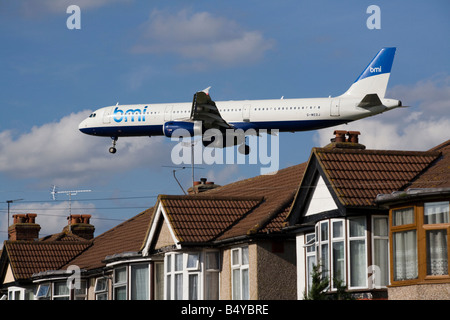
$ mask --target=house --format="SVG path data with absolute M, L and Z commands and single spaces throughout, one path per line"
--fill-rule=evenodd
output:
M 69 224 L 65 227 L 61 233 L 39 239 L 40 225 L 36 223 L 37 214 L 19 214 L 13 215 L 13 224 L 9 228 L 9 239 L 4 243 L 0 258 L 0 297 L 6 296 L 11 300 L 24 300 L 33 299 L 36 292 L 36 286 L 32 280 L 33 274 L 50 270 L 58 270 L 76 256 L 92 245 L 93 234 L 95 229 L 90 223 L 90 215 L 75 215 L 69 220 Z
M 434 149 L 425 152 L 381 150 L 369 150 L 359 143 L 358 132 L 335 131 L 336 137 L 328 146 L 321 148 L 313 148 L 301 183 L 287 218 L 286 229 L 296 233 L 297 245 L 297 290 L 299 299 L 305 298 L 312 285 L 312 273 L 314 265 L 320 265 L 322 277 L 329 279 L 330 284 L 327 290 L 330 294 L 336 291 L 338 287 L 344 285 L 355 298 L 388 298 L 388 287 L 392 282 L 390 278 L 389 229 L 389 210 L 375 201 L 378 194 L 389 194 L 395 191 L 408 189 L 419 176 L 426 180 L 425 175 L 428 169 L 442 158 L 442 151 Z
M 389 219 L 390 267 L 390 276 L 391 282 L 388 288 L 389 299 L 412 299 L 417 300 L 450 299 L 449 250 L 449 245 L 448 241 L 450 228 L 449 206 L 450 200 L 450 140 L 432 149 L 432 151 L 441 153 L 439 158 L 422 174 L 413 181 L 408 188 L 388 194 L 379 194 L 376 199 L 377 204 L 389 209 Z
M 220 186 L 203 179 L 194 185 L 189 195 L 159 195 L 154 206 L 94 238 L 89 215 L 72 215 L 61 233 L 43 238 L 38 237 L 40 226 L 36 223 L 37 215 L 31 214 L 14 216 L 14 223 L 10 228 L 10 239 L 6 241 L 0 258 L 0 290 L 10 299 L 157 300 L 212 300 L 217 299 L 286 300 L 305 299 L 312 284 L 311 272 L 314 265 L 320 265 L 322 278 L 332 279 L 326 292 L 331 295 L 344 285 L 355 298 L 372 299 L 401 298 L 405 295 L 418 298 L 442 297 L 450 285 L 448 273 L 449 191 L 449 162 L 450 140 L 428 151 L 371 150 L 359 143 L 359 132 L 335 131 L 336 137 L 325 147 L 312 149 L 308 162 L 282 169 L 273 175 L 264 175 Z
M 273 175 L 255 177 L 220 187 L 204 180 L 196 184 L 191 194 L 182 196 L 160 195 L 154 207 L 143 212 L 85 243 L 83 247 L 69 258 L 56 264 L 35 268 L 26 275 L 29 298 L 40 299 L 140 300 L 175 299 L 295 299 L 297 295 L 295 281 L 295 236 L 282 230 L 283 224 L 295 194 L 305 166 L 301 164 L 284 169 Z M 33 241 L 34 247 L 23 254 L 32 260 L 44 243 L 41 239 L 24 241 L 28 245 Z M 24 289 L 24 283 L 11 283 L 6 276 L 0 277 L 3 291 L 14 284 L 18 291 Z M 1 262 L 1 267 L 8 265 L 9 251 L 5 250 Z M 31 262 L 24 260 L 18 263 L 26 268 Z M 4 246 L 12 246 L 16 241 L 11 239 Z M 51 237 L 53 243 L 57 242 L 57 235 Z M 11 298 L 25 298 L 10 294 Z

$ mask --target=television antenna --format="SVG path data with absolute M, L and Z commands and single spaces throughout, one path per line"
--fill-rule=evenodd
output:
M 10 207 L 11 203 L 15 203 L 14 202 L 25 200 L 23 199 L 17 199 L 13 200 L 7 200 L 6 202 L 8 207 L 7 212 L 8 217 L 7 218 L 7 229 L 9 229 L 10 221 Z M 9 238 L 9 231 L 8 233 L 7 232 Z
M 71 197 L 76 195 L 79 193 L 87 192 L 91 192 L 91 190 L 72 190 L 58 191 L 56 186 L 54 185 L 53 185 L 51 193 L 53 200 L 56 200 L 57 194 L 65 194 L 69 196 L 69 213 L 71 216 Z

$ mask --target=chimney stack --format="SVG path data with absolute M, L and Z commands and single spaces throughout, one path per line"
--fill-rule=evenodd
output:
M 68 220 L 68 225 L 64 229 L 64 231 L 69 232 L 85 239 L 90 240 L 94 238 L 94 234 L 95 228 L 90 222 L 91 215 L 87 215 L 81 214 L 83 215 L 71 215 L 67 218 Z
M 13 225 L 9 226 L 8 231 L 9 240 L 14 241 L 36 241 L 39 237 L 39 232 L 41 228 L 40 225 L 35 223 L 35 218 L 36 220 L 37 215 L 33 213 L 26 214 L 17 214 L 13 215 Z
M 211 182 L 207 181 L 207 178 L 201 178 L 200 181 L 196 181 L 194 182 L 194 186 L 189 188 L 188 190 L 188 194 L 196 194 L 212 189 L 219 187 L 221 186 L 219 185 L 217 185 L 213 182 Z
M 360 149 L 364 150 L 366 147 L 363 145 L 359 143 L 359 135 L 362 134 L 358 131 L 335 130 L 334 133 L 335 137 L 331 139 L 331 143 L 324 148 L 339 149 Z M 348 136 L 348 138 L 345 137 Z

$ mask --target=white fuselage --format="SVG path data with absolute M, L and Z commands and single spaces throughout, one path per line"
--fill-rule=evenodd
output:
M 222 118 L 236 129 L 253 129 L 258 130 L 265 129 L 269 130 L 276 129 L 282 132 L 293 132 L 319 129 L 353 121 L 381 113 L 401 105 L 398 100 L 388 99 L 381 99 L 382 105 L 367 108 L 357 107 L 362 99 L 344 96 L 329 98 L 292 99 L 255 100 L 229 101 L 217 101 L 216 105 Z M 167 103 L 159 104 L 119 105 L 100 108 L 94 112 L 79 125 L 79 129 L 84 133 L 93 135 L 114 137 L 129 136 L 149 136 L 164 135 L 164 124 L 170 121 L 189 121 L 192 107 L 192 103 Z

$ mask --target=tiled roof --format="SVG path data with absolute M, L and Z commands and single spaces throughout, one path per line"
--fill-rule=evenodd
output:
M 144 241 L 153 211 L 153 207 L 140 213 L 134 217 L 122 223 L 98 236 L 93 239 L 93 245 L 80 255 L 70 262 L 70 264 L 76 265 L 83 269 L 89 270 L 103 267 L 105 264 L 103 261 L 105 257 L 119 253 L 130 252 L 138 252 L 142 246 Z
M 378 194 L 386 194 L 401 189 L 409 184 L 412 180 L 429 166 L 440 156 L 440 152 L 436 151 L 420 152 L 375 150 L 344 149 L 314 148 L 313 153 L 316 157 L 328 180 L 331 184 L 338 198 L 344 206 L 375 206 L 374 200 Z
M 427 171 L 420 175 L 417 179 L 413 181 L 409 188 L 443 188 L 450 187 L 450 139 L 432 149 L 430 151 L 440 152 L 441 156 L 433 163 Z
M 16 280 L 27 279 L 32 275 L 39 272 L 58 269 L 91 245 L 91 241 L 51 241 L 47 242 L 37 241 L 5 241 L 3 250 L 7 252 L 13 273 Z
M 203 194 L 222 196 L 239 196 L 244 195 L 254 197 L 264 197 L 264 201 L 247 215 L 240 220 L 232 227 L 219 236 L 217 240 L 222 240 L 239 236 L 259 233 L 276 232 L 280 231 L 286 218 L 295 195 L 303 176 L 304 171 L 307 163 L 303 163 L 279 170 L 276 174 L 270 175 L 263 175 L 229 184 L 206 192 Z
M 263 201 L 263 197 L 237 197 L 210 195 L 203 195 L 182 196 L 160 196 L 160 201 L 164 209 L 177 238 L 181 242 L 195 243 L 213 241 L 247 215 Z

